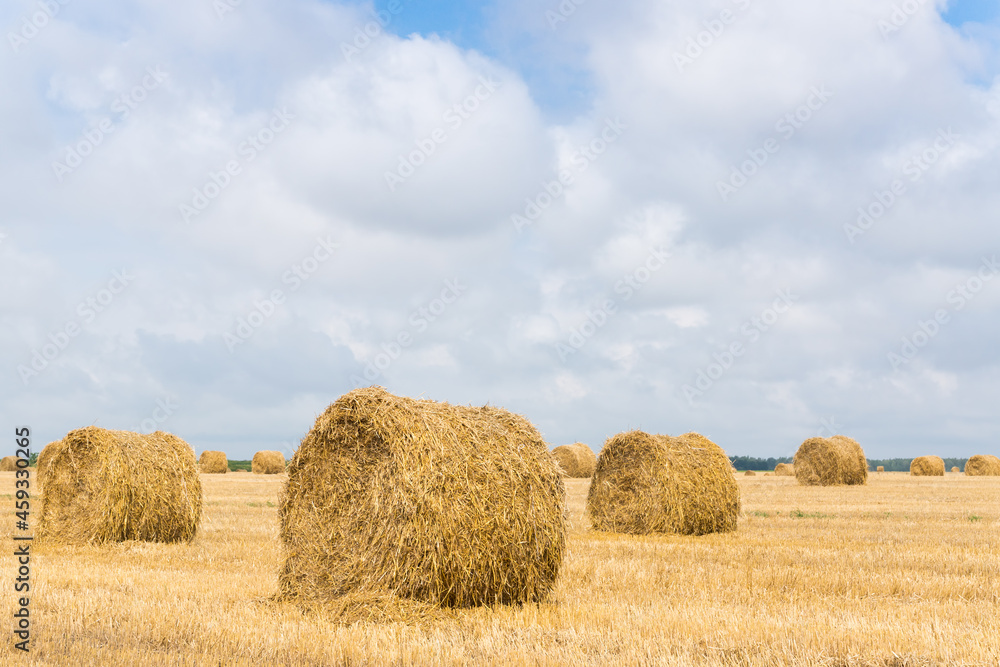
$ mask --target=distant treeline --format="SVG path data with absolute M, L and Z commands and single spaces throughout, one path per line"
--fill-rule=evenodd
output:
M 766 471 L 773 470 L 778 463 L 793 463 L 793 457 L 769 458 L 762 458 L 746 456 L 733 456 L 729 458 L 736 470 L 741 471 L 753 470 L 758 471 Z M 875 471 L 878 466 L 883 466 L 885 471 L 889 472 L 893 471 L 908 472 L 912 458 L 894 458 L 892 459 L 868 459 L 869 471 Z M 967 458 L 944 458 L 946 471 L 956 466 L 963 471 Z
M 773 458 L 775 457 L 763 458 L 744 456 L 733 456 L 729 458 L 737 471 L 745 471 L 749 470 L 760 471 L 764 471 L 773 470 L 778 463 L 792 463 L 793 459 L 789 457 Z
M 878 466 L 884 466 L 884 471 L 908 472 L 912 458 L 896 458 L 892 459 L 881 459 L 883 460 L 871 459 L 868 460 L 870 471 L 875 471 Z M 968 458 L 943 458 L 947 472 L 952 468 L 956 466 L 960 469 L 964 471 L 965 464 Z

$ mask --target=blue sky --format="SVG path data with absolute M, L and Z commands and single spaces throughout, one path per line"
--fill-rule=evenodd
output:
M 968 22 L 980 23 L 984 24 L 995 23 L 1000 11 L 1000 4 L 994 0 L 950 0 L 947 8 L 942 17 L 953 26 L 961 26 Z
M 259 449 L 291 450 L 326 406 L 361 380 L 404 395 L 506 407 L 529 417 L 553 445 L 582 441 L 594 447 L 626 427 L 664 433 L 703 432 L 732 454 L 785 456 L 812 435 L 838 431 L 859 439 L 871 457 L 1000 453 L 1000 356 L 993 333 L 1000 328 L 999 229 L 1000 93 L 996 3 L 951 3 L 945 23 L 928 2 L 886 34 L 895 0 L 792 3 L 777 0 L 586 3 L 554 25 L 546 14 L 560 3 L 408 3 L 388 28 L 352 51 L 350 45 L 372 19 L 367 5 L 316 0 L 243 2 L 225 11 L 201 0 L 159 5 L 69 3 L 34 31 L 25 27 L 37 6 L 28 0 L 3 6 L 0 205 L 0 422 L 34 425 L 46 442 L 82 425 L 173 431 L 194 445 L 246 459 Z M 112 110 L 129 99 L 127 119 Z M 154 86 L 150 67 L 167 73 Z

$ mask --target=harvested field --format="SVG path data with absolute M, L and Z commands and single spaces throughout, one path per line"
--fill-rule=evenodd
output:
M 787 477 L 739 477 L 743 506 L 738 531 L 697 537 L 672 535 L 638 536 L 589 532 L 583 514 L 589 480 L 566 480 L 570 526 L 567 555 L 551 601 L 523 606 L 459 610 L 428 623 L 336 625 L 287 604 L 273 602 L 280 559 L 277 510 L 281 475 L 201 475 L 205 500 L 203 523 L 194 542 L 173 545 L 129 542 L 106 547 L 37 545 L 32 571 L 38 585 L 32 604 L 35 614 L 33 664 L 163 665 L 366 665 L 377 655 L 382 664 L 429 665 L 563 665 L 650 664 L 767 666 L 793 664 L 857 666 L 996 665 L 1000 579 L 1000 479 L 987 477 L 916 478 L 892 472 L 870 478 L 866 486 L 806 487 Z M 15 473 L 0 473 L 0 494 L 12 493 Z M 14 580 L 13 560 L 1 560 L 4 581 Z M 13 531 L 14 514 L 6 512 L 0 526 L 7 536 Z M 14 662 L 9 642 L 0 646 L 0 660 Z M 12 614 L 13 596 L 3 596 L 0 613 Z

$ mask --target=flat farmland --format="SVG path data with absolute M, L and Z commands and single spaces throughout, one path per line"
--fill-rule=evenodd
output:
M 617 535 L 590 531 L 583 515 L 589 480 L 567 480 L 570 529 L 568 550 L 554 594 L 545 604 L 450 611 L 415 623 L 359 622 L 346 625 L 274 600 L 280 555 L 277 506 L 284 475 L 202 475 L 206 503 L 201 526 L 194 542 L 177 546 L 133 542 L 92 548 L 36 544 L 32 562 L 32 649 L 29 655 L 13 650 L 10 633 L 15 565 L 11 547 L 1 560 L 6 628 L 0 654 L 2 664 L 61 665 L 582 665 L 997 665 L 1000 661 L 1000 478 L 971 478 L 951 473 L 939 478 L 915 478 L 903 473 L 873 473 L 865 487 L 808 488 L 787 477 L 737 477 L 744 503 L 737 533 L 698 537 Z M 0 502 L 6 503 L 2 527 L 8 546 L 14 529 L 14 473 L 0 473 Z

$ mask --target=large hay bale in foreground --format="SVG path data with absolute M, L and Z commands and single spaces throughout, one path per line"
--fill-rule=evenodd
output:
M 147 435 L 90 426 L 70 432 L 59 445 L 49 461 L 43 488 L 44 493 L 39 528 L 39 537 L 78 544 L 114 542 L 129 540 L 161 542 L 189 541 L 194 537 L 201 516 L 202 494 L 193 449 L 180 438 L 160 431 Z
M 228 461 L 225 453 L 218 451 L 203 451 L 199 459 L 200 472 L 214 474 L 223 474 L 228 472 Z
M 284 455 L 278 451 L 263 450 L 256 453 L 253 457 L 251 464 L 251 469 L 253 473 L 260 474 L 278 474 L 284 472 L 286 468 Z
M 0 471 L 16 471 L 17 467 L 16 463 L 18 458 L 14 456 L 7 456 L 0 459 Z
M 378 386 L 345 393 L 320 416 L 292 458 L 279 511 L 284 557 L 278 580 L 281 597 L 323 602 L 355 596 L 404 598 L 448 607 L 539 601 L 552 589 L 563 558 L 566 536 L 565 491 L 561 472 L 537 430 L 525 418 L 495 407 L 466 407 L 394 396 Z
M 596 466 L 597 458 L 592 449 L 583 443 L 573 443 L 575 444 L 556 447 L 552 452 L 557 462 L 567 476 L 573 478 L 588 478 L 592 476 Z
M 965 475 L 970 476 L 1000 476 L 1000 458 L 993 455 L 974 455 L 968 459 L 965 465 Z
M 915 476 L 945 476 L 945 464 L 942 458 L 935 456 L 922 456 L 916 458 L 911 461 L 910 470 L 910 475 Z
M 790 464 L 782 463 L 778 463 L 775 468 L 774 472 L 776 476 L 795 476 L 794 466 Z
M 861 446 L 853 439 L 839 434 L 828 438 L 815 437 L 805 440 L 796 453 L 793 465 L 796 478 L 800 484 L 825 486 L 834 485 L 860 485 L 866 483 L 868 474 L 868 464 Z
M 735 530 L 740 507 L 740 492 L 731 470 L 730 460 L 719 446 L 695 432 L 675 437 L 630 431 L 609 438 L 600 454 L 587 499 L 587 513 L 596 530 L 637 534 L 672 533 L 697 535 Z

